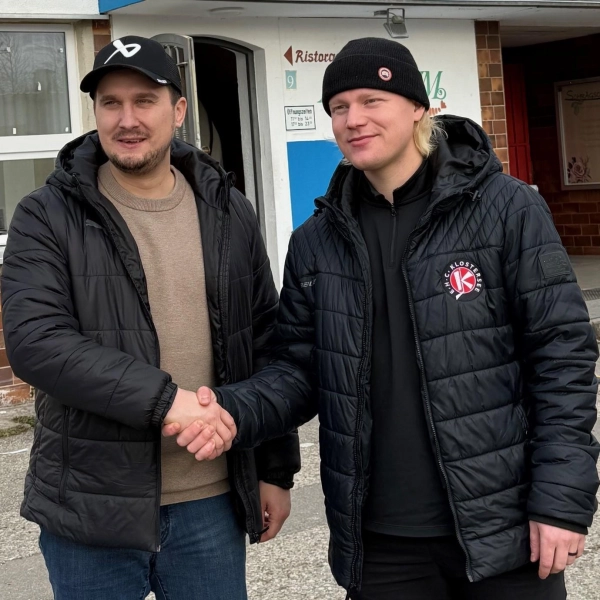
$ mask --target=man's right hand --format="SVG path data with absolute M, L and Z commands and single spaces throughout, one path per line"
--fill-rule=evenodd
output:
M 196 460 L 213 459 L 230 449 L 237 431 L 232 416 L 215 402 L 199 402 L 199 393 L 179 389 L 176 395 L 171 408 L 164 419 L 162 433 L 166 436 L 180 434 L 177 441 L 180 446 L 187 446 L 189 452 L 195 453 Z

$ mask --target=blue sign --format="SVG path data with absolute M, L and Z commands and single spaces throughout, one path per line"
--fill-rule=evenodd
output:
M 286 89 L 293 90 L 297 89 L 297 70 L 285 70 L 286 85 Z
M 100 14 L 104 14 L 110 11 L 116 10 L 130 5 L 144 1 L 145 0 L 98 0 L 99 10 Z
M 342 158 L 341 153 L 334 141 L 318 140 L 320 141 L 306 141 L 288 142 L 287 146 L 293 223 L 294 228 L 299 227 L 315 210 L 314 200 L 325 193 L 332 175 Z

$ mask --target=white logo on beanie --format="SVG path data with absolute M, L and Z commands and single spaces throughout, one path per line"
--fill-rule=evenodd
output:
M 379 77 L 384 81 L 390 81 L 392 77 L 392 73 L 389 69 L 385 67 L 381 67 L 378 72 Z
M 131 58 L 141 50 L 141 46 L 135 43 L 131 44 L 124 45 L 121 40 L 115 40 L 113 43 L 114 47 L 118 49 L 106 60 L 104 64 L 107 64 L 115 55 L 120 53 L 126 58 Z

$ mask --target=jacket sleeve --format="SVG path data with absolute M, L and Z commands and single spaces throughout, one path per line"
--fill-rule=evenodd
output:
M 299 282 L 297 274 L 300 262 L 296 253 L 297 233 L 291 239 L 285 267 L 283 286 L 280 298 L 276 331 L 275 358 L 269 365 L 245 381 L 215 389 L 220 404 L 233 416 L 239 430 L 234 443 L 241 448 L 255 447 L 291 431 L 314 417 L 317 412 L 316 389 L 311 361 L 314 344 L 314 330 L 313 315 Z
M 42 198 L 26 197 L 17 207 L 10 227 L 2 274 L 2 316 L 8 360 L 16 375 L 31 385 L 45 392 L 65 405 L 105 417 L 139 429 L 160 425 L 172 402 L 177 389 L 168 374 L 119 350 L 103 346 L 81 334 L 71 293 L 71 276 L 67 261 L 60 247 Z
M 586 306 L 567 255 L 553 224 L 550 212 L 544 200 L 528 186 L 519 187 L 507 212 L 505 225 L 504 256 L 504 278 L 508 301 L 511 305 L 517 347 L 523 367 L 525 404 L 530 424 L 530 465 L 532 482 L 528 500 L 529 518 L 550 519 L 585 528 L 591 524 L 596 507 L 596 492 L 598 488 L 597 460 L 600 446 L 591 433 L 596 417 L 597 382 L 594 373 L 598 349 Z
M 247 229 L 250 233 L 253 269 L 252 296 L 253 372 L 257 372 L 267 365 L 274 355 L 274 342 L 279 299 L 273 279 L 270 263 L 254 211 L 245 198 L 235 190 L 231 191 L 239 196 L 246 214 Z M 293 487 L 294 474 L 299 472 L 301 464 L 298 432 L 294 430 L 282 436 L 262 444 L 254 450 L 258 479 L 288 490 Z

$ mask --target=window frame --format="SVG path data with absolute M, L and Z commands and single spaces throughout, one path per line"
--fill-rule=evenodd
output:
M 67 74 L 67 91 L 69 100 L 71 127 L 71 133 L 55 134 L 0 136 L 0 160 L 4 161 L 11 160 L 45 158 L 55 157 L 63 146 L 82 134 L 81 100 L 79 86 L 75 35 L 73 26 L 69 24 L 15 24 L 1 23 L 0 31 L 5 32 L 52 33 L 63 33 L 65 37 L 65 47 Z

